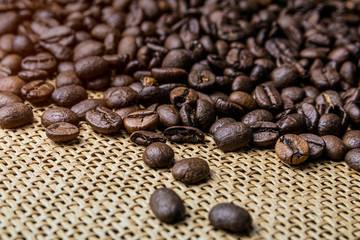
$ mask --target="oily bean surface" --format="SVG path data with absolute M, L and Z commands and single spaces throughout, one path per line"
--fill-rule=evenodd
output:
M 46 133 L 47 137 L 55 142 L 69 142 L 77 138 L 79 134 L 79 130 L 78 127 L 72 124 L 65 122 L 58 122 L 52 124 L 47 127 L 46 128 Z
M 307 160 L 310 154 L 310 150 L 309 145 L 306 140 L 299 136 L 294 134 L 287 134 L 282 136 L 278 139 L 278 140 L 275 146 L 275 151 L 278 157 L 284 162 L 288 164 L 293 165 L 299 164 Z
M 145 164 L 152 168 L 158 168 L 169 167 L 172 163 L 174 159 L 174 152 L 172 148 L 164 143 L 160 142 L 155 142 L 151 144 L 145 149 L 142 159 L 145 163 Z
M 33 113 L 31 108 L 25 104 L 23 103 L 16 102 L 4 106 L 0 108 L 0 127 L 3 128 L 9 129 L 13 128 L 17 128 L 24 125 L 29 124 L 33 122 Z
M 187 184 L 192 184 L 197 183 L 205 179 L 209 176 L 210 172 L 210 169 L 208 163 L 204 160 L 200 158 L 189 158 L 183 159 L 175 163 L 175 164 L 172 169 L 172 174 L 176 180 L 183 182 Z

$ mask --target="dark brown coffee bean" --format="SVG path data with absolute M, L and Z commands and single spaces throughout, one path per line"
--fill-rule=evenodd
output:
M 79 134 L 79 130 L 76 126 L 66 122 L 58 122 L 52 124 L 46 128 L 46 133 L 47 137 L 55 142 L 68 142 L 73 140 L 77 138 Z
M 320 92 L 316 87 L 312 86 L 308 85 L 310 86 L 304 86 L 303 88 L 305 95 L 305 97 L 309 97 L 315 99 L 320 93 Z
M 209 219 L 211 224 L 216 228 L 227 230 L 233 232 L 241 232 L 245 230 L 251 226 L 252 220 L 250 214 L 243 208 L 231 203 L 221 203 L 213 207 L 209 213 Z
M 88 111 L 96 109 L 96 107 L 101 106 L 105 106 L 105 103 L 103 99 L 86 99 L 72 106 L 71 111 L 75 113 L 78 117 L 81 120 L 85 120 L 85 115 Z
M 135 59 L 137 49 L 135 37 L 131 36 L 124 36 L 119 42 L 117 52 L 118 55 L 122 55 L 126 54 L 129 56 L 130 60 L 130 61 Z
M 174 126 L 180 125 L 181 121 L 181 118 L 178 111 L 173 105 L 169 104 L 163 104 L 165 105 L 160 105 L 156 110 L 159 116 L 160 124 L 163 128 L 166 128 Z
M 359 127 L 360 125 L 360 101 L 349 101 L 344 107 L 350 119 L 351 124 L 355 126 L 355 127 Z
M 93 90 L 98 90 L 96 91 L 103 90 L 104 90 L 110 87 L 111 80 L 109 75 L 104 75 L 97 77 L 93 79 L 87 81 L 85 84 L 86 89 Z
M 164 143 L 160 142 L 155 142 L 148 146 L 147 147 L 144 152 L 143 155 L 142 159 L 145 163 L 147 165 L 152 168 L 156 168 L 154 169 L 160 168 L 169 167 L 172 163 L 174 160 L 174 152 L 172 148 Z
M 348 60 L 350 55 L 350 52 L 346 49 L 348 48 L 343 47 L 339 47 L 334 49 L 327 55 L 328 59 L 337 62 L 344 62 Z
M 154 143 L 159 142 L 164 143 L 166 142 L 166 138 L 154 132 L 148 131 L 144 131 L 140 130 L 133 132 L 130 136 L 130 140 L 135 143 L 139 145 L 142 145 L 147 146 Z
M 182 200 L 180 198 L 173 190 L 166 188 L 161 188 L 163 189 L 158 189 L 151 195 L 150 200 L 150 207 L 153 212 L 158 219 L 163 222 L 168 223 L 173 223 L 182 220 L 185 216 L 185 207 Z
M 296 103 L 302 101 L 302 100 L 305 96 L 305 93 L 303 89 L 299 87 L 288 87 L 281 90 L 281 96 L 284 100 L 284 97 L 287 97 L 292 101 Z
M 289 133 L 298 134 L 303 133 L 306 129 L 307 128 L 306 124 L 306 120 L 303 114 L 294 113 L 294 114 L 285 115 L 285 116 L 276 123 L 279 128 L 281 135 L 287 134 Z
M 11 74 L 14 75 L 18 73 L 20 71 L 21 67 L 21 63 L 22 59 L 20 55 L 14 54 L 9 54 L 7 55 L 1 59 L 0 64 L 2 66 L 10 70 Z
M 55 58 L 50 54 L 46 52 L 42 52 L 35 55 L 29 56 L 23 59 L 21 63 L 22 69 L 25 70 L 43 70 L 51 74 L 55 71 L 57 66 L 57 62 Z
M 198 128 L 183 126 L 173 126 L 164 130 L 163 135 L 169 140 L 175 142 L 198 143 L 204 141 L 205 137 L 204 133 L 199 129 Z
M 122 125 L 122 120 L 120 116 L 114 112 L 107 108 L 103 106 L 99 106 L 92 110 L 86 112 L 85 117 L 86 120 L 93 129 L 98 132 L 105 134 L 111 134 L 119 132 L 120 129 Z
M 25 84 L 25 82 L 23 80 L 16 76 L 8 76 L 10 77 L 6 77 L 0 78 L 0 92 L 7 92 L 12 93 L 16 95 L 20 96 L 21 90 L 21 89 Z
M 6 105 L 9 105 L 13 103 L 21 103 L 23 102 L 21 98 L 16 95 L 12 93 L 6 92 L 0 92 L 0 108 Z
M 135 103 L 139 102 L 140 98 L 141 98 L 140 94 L 139 94 L 131 88 L 126 86 L 122 87 L 112 87 L 108 89 L 104 92 L 104 99 L 106 103 L 107 106 L 111 108 L 120 108 L 128 106 Z
M 229 97 L 228 101 L 235 103 L 239 105 L 243 108 L 249 111 L 255 110 L 257 106 L 256 102 L 252 97 L 251 95 L 245 92 L 239 91 L 235 91 L 230 94 Z
M 341 94 L 341 97 L 344 103 L 347 104 L 348 102 L 355 101 L 360 101 L 360 88 L 351 88 L 349 89 L 345 92 Z
M 170 83 L 178 83 L 185 82 L 188 78 L 188 73 L 184 70 L 180 68 L 152 68 L 151 71 L 151 75 L 156 79 L 159 84 Z
M 75 46 L 74 51 L 73 57 L 73 61 L 75 62 L 83 58 L 89 57 L 92 56 L 100 56 L 104 54 L 105 53 L 105 49 L 104 44 L 98 41 L 92 40 L 87 40 L 85 41 L 84 41 Z
M 275 146 L 275 151 L 280 160 L 288 164 L 293 165 L 299 164 L 307 160 L 310 154 L 310 150 L 309 145 L 306 140 L 299 136 L 294 134 L 288 134 L 281 136 L 278 140 Z
M 170 99 L 172 104 L 178 108 L 181 108 L 182 104 L 187 103 L 192 104 L 196 103 L 197 99 L 199 98 L 198 93 L 194 90 L 190 88 L 183 87 L 179 87 L 174 89 L 173 89 L 170 94 Z
M 239 122 L 234 122 L 236 123 L 230 123 L 220 128 L 215 132 L 214 137 L 215 142 L 219 149 L 220 149 L 225 152 L 234 151 L 235 151 L 249 144 L 252 138 L 252 132 L 249 126 L 243 123 Z
M 56 87 L 59 88 L 63 86 L 70 85 L 82 85 L 82 84 L 81 80 L 77 77 L 75 72 L 71 70 L 69 71 L 65 71 L 58 74 L 56 78 Z
M 189 70 L 192 64 L 192 60 L 191 53 L 190 51 L 183 49 L 177 49 L 169 51 L 169 52 L 165 57 L 163 60 L 161 68 L 180 68 L 185 70 Z
M 22 103 L 20 103 L 14 102 L 16 103 L 9 104 L 4 106 L 0 108 L 0 127 L 3 128 L 7 129 L 16 128 L 33 122 L 33 114 L 32 109 L 28 106 Z
M 213 135 L 214 135 L 217 130 L 222 127 L 230 123 L 232 123 L 236 122 L 236 120 L 232 118 L 222 118 L 218 119 L 215 123 L 214 122 L 210 128 L 209 133 Z
M 132 76 L 123 74 L 122 74 L 115 76 L 111 81 L 111 86 L 113 87 L 117 87 L 128 86 L 136 81 L 134 79 Z
M 27 100 L 32 103 L 40 103 L 44 102 L 49 99 L 50 96 L 54 89 L 53 85 L 42 80 L 36 80 L 25 84 L 21 89 L 21 94 L 24 99 Z
M 296 50 L 293 48 L 291 46 L 288 40 L 281 38 L 273 38 L 271 39 L 266 41 L 265 46 L 266 50 L 270 53 L 269 54 L 275 58 L 283 57 L 284 56 L 292 58 L 296 57 L 298 55 Z
M 48 77 L 48 73 L 46 71 L 42 70 L 23 70 L 18 73 L 19 78 L 20 78 L 27 82 L 35 80 L 46 80 Z
M 315 106 L 311 104 L 307 103 L 303 103 L 297 110 L 298 113 L 303 115 L 305 118 L 307 128 L 309 132 L 316 133 L 318 130 L 318 124 L 320 117 L 320 116 Z
M 331 135 L 340 136 L 342 128 L 341 127 L 341 122 L 340 117 L 333 113 L 326 113 L 320 117 L 318 125 L 318 131 L 320 136 L 327 135 Z
M 17 26 L 21 19 L 20 20 L 20 15 L 15 11 L 4 11 L 0 16 L 0 22 L 2 22 L 0 29 L 0 35 L 2 35 L 6 33 L 11 33 L 16 31 Z
M 333 160 L 343 160 L 348 150 L 347 149 L 345 145 L 340 138 L 337 137 L 332 135 L 324 135 L 326 136 L 322 136 L 322 138 L 325 142 L 326 146 L 325 150 L 327 157 L 328 157 Z
M 115 110 L 116 113 L 123 119 L 124 119 L 131 113 L 141 110 L 140 106 L 136 104 L 135 104 L 122 108 Z
M 34 48 L 33 44 L 29 38 L 28 36 L 22 35 L 18 35 L 13 39 L 12 46 L 14 53 L 16 53 L 24 57 L 25 57 L 33 53 L 34 52 Z
M 198 101 L 194 105 L 187 103 L 183 104 L 179 112 L 182 122 L 185 126 L 188 126 L 197 127 L 204 131 L 208 131 L 211 125 L 215 120 L 216 116 L 215 111 L 213 104 L 206 100 L 202 99 L 198 99 Z
M 58 73 L 66 72 L 67 71 L 73 71 L 73 72 L 75 71 L 75 67 L 73 62 L 61 62 L 60 64 L 59 62 L 58 69 Z
M 325 144 L 324 140 L 320 137 L 314 134 L 308 133 L 298 135 L 307 141 L 309 145 L 309 152 L 310 150 L 309 157 L 312 159 L 316 159 L 320 157 L 323 153 L 325 150 Z
M 326 52 L 321 50 L 322 49 L 312 48 L 304 48 L 300 53 L 300 57 L 303 58 L 313 59 L 320 58 L 325 58 L 326 56 Z
M 110 68 L 109 64 L 101 57 L 99 56 L 91 56 L 89 57 L 83 58 L 79 60 L 75 63 L 75 71 L 77 76 L 81 79 L 87 81 L 90 79 L 93 79 L 101 76 L 108 73 L 108 72 Z
M 314 69 L 311 73 L 311 81 L 317 88 L 322 89 L 335 88 L 340 82 L 340 76 L 336 69 L 329 67 L 323 67 L 325 68 Z
M 231 90 L 234 91 L 241 91 L 249 93 L 254 89 L 252 83 L 251 79 L 248 77 L 244 75 L 239 75 L 241 76 L 237 76 L 232 83 Z
M 351 130 L 347 132 L 346 132 L 344 136 L 343 135 L 342 140 L 346 147 L 351 150 L 352 149 L 356 148 L 360 148 L 360 130 Z
M 278 127 L 275 123 L 271 122 L 268 122 L 258 121 L 250 125 L 253 135 L 251 144 L 254 146 L 259 147 L 273 147 L 278 139 L 280 135 L 280 132 Z
M 159 124 L 159 117 L 156 111 L 142 110 L 141 110 L 129 114 L 124 120 L 124 126 L 126 130 L 130 133 L 140 130 L 154 131 L 158 126 Z
M 43 112 L 43 113 L 41 117 L 41 122 L 44 127 L 48 127 L 52 124 L 60 122 L 67 122 L 72 124 L 73 125 L 77 126 L 79 123 L 79 119 L 77 115 L 74 112 L 67 108 L 60 107 L 56 107 L 54 108 L 50 108 Z
M 360 148 L 356 148 L 351 150 L 346 154 L 345 159 L 345 161 L 348 165 L 351 168 L 359 172 L 360 172 Z
M 196 90 L 201 91 L 208 91 L 212 90 L 215 84 L 215 75 L 211 72 L 207 70 L 201 70 L 203 71 L 195 72 L 190 72 L 189 76 L 188 77 L 188 83 L 190 87 Z
M 244 109 L 238 104 L 225 100 L 222 98 L 217 98 L 214 105 L 215 105 L 216 112 L 217 112 L 219 116 L 224 117 L 232 117 L 236 119 L 240 119 L 244 112 Z
M 78 85 L 68 85 L 59 88 L 52 92 L 51 97 L 52 100 L 56 105 L 64 107 L 70 107 L 78 103 L 83 100 L 87 99 L 87 94 L 86 90 L 82 87 Z
M 293 85 L 297 83 L 299 76 L 298 70 L 290 65 L 284 65 L 277 68 L 276 68 L 272 71 L 270 76 L 272 81 L 274 82 L 275 87 L 279 89 Z
M 244 124 L 251 125 L 251 124 L 256 122 L 259 121 L 274 122 L 275 120 L 273 114 L 272 115 L 269 111 L 262 109 L 256 109 L 244 115 L 241 120 Z
M 259 106 L 260 107 L 270 111 L 276 111 L 280 110 L 283 104 L 280 93 L 274 87 L 270 86 L 258 85 L 255 89 L 253 93 L 253 95 L 256 101 Z
M 64 26 L 57 26 L 51 28 L 47 31 L 42 32 L 40 36 L 40 41 L 41 41 L 49 43 L 58 43 L 64 46 L 69 46 L 73 44 L 75 40 L 75 37 L 74 32 L 70 27 Z
M 208 163 L 204 160 L 200 158 L 194 157 L 196 158 L 186 158 L 176 162 L 172 169 L 172 174 L 176 180 L 180 181 L 187 184 L 192 184 L 197 183 L 207 178 L 210 174 L 210 169 Z
M 341 106 L 343 105 L 342 100 L 340 96 L 336 91 L 332 90 L 328 90 L 323 92 L 316 97 L 316 104 L 319 105 L 324 104 L 326 108 L 330 106 L 334 106 L 336 105 Z
M 352 62 L 350 61 L 346 61 L 348 62 L 343 63 L 340 70 L 340 75 L 342 78 L 343 79 L 352 86 L 356 86 L 357 81 L 356 78 L 356 74 L 357 70 L 356 69 L 356 65 Z

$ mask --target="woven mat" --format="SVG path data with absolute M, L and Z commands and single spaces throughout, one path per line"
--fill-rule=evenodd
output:
M 85 122 L 80 123 L 81 132 L 78 139 L 70 144 L 56 144 L 47 138 L 44 129 L 41 125 L 40 117 L 45 108 L 35 107 L 35 123 L 16 130 L 0 130 L 0 239 L 85 239 L 168 239 L 173 238 L 186 239 L 354 239 L 360 236 L 360 174 L 349 169 L 346 163 L 322 160 L 291 168 L 279 162 L 274 151 L 251 149 L 226 154 L 217 149 L 211 137 L 207 135 L 205 144 L 170 144 L 175 151 L 175 159 L 199 156 L 207 160 L 211 169 L 211 177 L 204 183 L 189 186 L 173 180 L 170 169 L 152 170 L 141 161 L 142 153 L 145 147 L 137 146 L 128 140 L 128 134 L 124 132 L 114 136 L 106 136 L 93 132 Z M 208 212 L 216 203 L 232 202 L 248 209 L 253 219 L 252 228 L 247 232 L 240 234 L 232 234 L 219 230 L 215 230 L 208 222 Z M 185 202 L 187 216 L 185 220 L 173 225 L 160 223 L 154 216 L 149 207 L 149 197 L 154 190 L 165 186 L 174 190 Z

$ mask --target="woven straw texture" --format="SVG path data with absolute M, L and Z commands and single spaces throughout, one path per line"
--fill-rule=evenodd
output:
M 144 146 L 137 146 L 128 140 L 128 135 L 124 131 L 118 135 L 107 136 L 96 133 L 83 121 L 80 125 L 81 132 L 78 139 L 70 144 L 56 144 L 47 138 L 39 119 L 44 107 L 34 107 L 35 123 L 16 130 L 0 130 L 0 239 L 172 239 L 341 239 L 355 239 L 360 237 L 360 175 L 351 169 L 343 162 L 324 160 L 309 163 L 296 167 L 290 167 L 279 162 L 273 150 L 247 149 L 226 154 L 216 148 L 211 136 L 207 136 L 205 144 L 170 144 L 174 149 L 176 159 L 199 156 L 207 160 L 211 169 L 211 176 L 203 183 L 196 185 L 186 185 L 173 179 L 170 169 L 152 170 L 141 161 Z M 216 203 L 232 202 L 245 208 L 251 213 L 253 220 L 252 229 L 241 234 L 233 234 L 214 229 L 208 222 L 208 212 Z M 149 207 L 149 197 L 157 188 L 166 187 L 173 189 L 184 200 L 187 213 L 186 219 L 174 225 L 160 223 L 154 216 Z

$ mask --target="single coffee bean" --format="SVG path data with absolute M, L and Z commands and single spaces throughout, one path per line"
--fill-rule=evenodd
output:
M 185 82 L 188 78 L 188 74 L 184 69 L 178 68 L 152 68 L 151 71 L 151 75 L 156 79 L 159 84 L 170 83 L 178 83 Z
M 214 135 L 217 130 L 223 126 L 227 125 L 227 124 L 236 122 L 236 120 L 232 118 L 221 118 L 219 119 L 215 122 L 214 122 L 210 128 L 209 133 L 213 135 Z
M 163 222 L 168 223 L 173 223 L 182 220 L 185 216 L 185 207 L 183 202 L 177 194 L 172 190 L 168 188 L 161 188 L 163 189 L 158 189 L 151 195 L 150 200 L 150 207 L 153 212 L 158 219 Z
M 208 130 L 213 122 L 214 122 L 216 117 L 215 110 L 212 103 L 206 100 L 202 99 L 198 99 L 195 105 L 194 105 L 187 103 L 183 104 L 180 110 L 180 115 L 183 125 L 188 126 L 197 127 L 202 130 L 204 131 L 208 131 Z
M 268 122 L 258 121 L 256 122 L 251 124 L 250 127 L 253 133 L 253 135 L 251 143 L 253 146 L 260 147 L 273 147 L 280 136 L 280 133 L 279 128 L 275 123 L 271 122 Z
M 173 126 L 166 129 L 165 129 L 163 133 L 166 138 L 171 141 L 176 142 L 196 143 L 203 142 L 205 137 L 204 133 L 199 129 L 198 128 L 182 126 Z
M 139 130 L 134 132 L 130 135 L 130 140 L 135 143 L 139 145 L 142 145 L 147 146 L 154 143 L 159 142 L 164 143 L 166 142 L 166 138 L 161 135 L 154 132 L 148 131 Z
M 251 124 L 256 122 L 259 121 L 274 122 L 275 120 L 273 114 L 266 110 L 262 109 L 256 109 L 244 115 L 241 120 L 244 124 L 251 125 Z
M 48 77 L 48 73 L 46 71 L 42 70 L 23 70 L 18 73 L 19 78 L 27 82 L 37 80 L 46 80 Z
M 77 126 L 71 124 L 66 122 L 58 122 L 52 124 L 46 128 L 46 136 L 55 142 L 68 142 L 73 140 L 77 138 L 79 134 L 79 130 Z
M 53 57 L 50 53 L 44 52 L 42 52 L 35 55 L 32 55 L 27 57 L 22 60 L 21 65 L 23 70 L 43 70 L 51 74 L 55 71 L 57 66 L 57 62 L 54 56 Z
M 350 130 L 349 132 L 348 130 L 342 138 L 342 140 L 346 147 L 350 150 L 356 148 L 360 148 L 360 130 Z
M 93 129 L 98 132 L 105 134 L 111 134 L 119 132 L 120 129 L 122 125 L 122 120 L 120 116 L 114 112 L 107 108 L 103 106 L 99 106 L 92 110 L 86 112 L 85 117 L 86 120 Z
M 0 78 L 0 92 L 7 92 L 12 93 L 16 95 L 20 96 L 21 90 L 21 89 L 25 84 L 25 82 L 23 80 L 16 76 L 10 76 L 6 77 Z
M 178 108 L 181 108 L 182 104 L 187 103 L 192 104 L 196 103 L 196 102 L 199 97 L 198 93 L 194 90 L 190 88 L 182 87 L 178 87 L 174 89 L 173 89 L 170 94 L 170 100 L 172 104 Z
M 279 93 L 275 87 L 263 85 L 260 85 L 255 88 L 253 95 L 256 101 L 259 106 L 260 107 L 270 111 L 276 111 L 280 110 L 283 104 L 280 93 Z
M 67 108 L 59 107 L 55 107 L 53 108 L 49 108 L 43 112 L 42 116 L 41 117 L 41 121 L 42 125 L 46 128 L 52 124 L 60 122 L 66 122 L 76 126 L 79 124 L 79 119 L 77 115 L 71 110 Z
M 16 53 L 24 57 L 25 57 L 33 53 L 34 52 L 34 48 L 33 44 L 29 38 L 30 37 L 28 37 L 24 35 L 18 35 L 13 39 L 12 46 L 14 53 Z
M 222 98 L 217 98 L 215 102 L 215 109 L 219 116 L 224 117 L 232 117 L 236 119 L 240 119 L 244 112 L 244 110 L 239 104 L 235 103 L 225 100 Z
M 188 83 L 190 87 L 196 90 L 200 91 L 205 92 L 209 91 L 213 89 L 215 84 L 215 76 L 211 71 L 205 70 L 201 70 L 203 71 L 190 72 L 189 76 L 188 77 Z
M 140 98 L 141 98 L 140 94 L 131 88 L 126 86 L 122 87 L 112 87 L 108 89 L 104 92 L 104 99 L 107 106 L 111 108 L 120 108 L 129 106 L 132 104 L 139 102 Z
M 252 82 L 250 78 L 244 75 L 239 75 L 241 76 L 237 76 L 232 83 L 231 90 L 234 91 L 241 91 L 245 92 L 250 93 L 254 88 L 252 84 Z
M 194 157 L 196 158 L 186 158 L 176 162 L 172 169 L 172 174 L 176 180 L 183 182 L 187 184 L 192 184 L 197 183 L 207 178 L 210 174 L 210 169 L 208 163 L 204 160 L 200 158 Z
M 299 76 L 299 74 L 296 68 L 290 65 L 283 65 L 277 68 L 276 68 L 272 71 L 270 76 L 272 81 L 274 82 L 275 87 L 279 89 L 283 88 L 296 84 L 298 80 Z
M 108 88 L 109 87 L 110 87 L 111 80 L 109 75 L 104 75 L 97 77 L 93 79 L 87 81 L 85 84 L 86 89 L 100 91 L 98 90 L 103 90 Z
M 160 168 L 169 167 L 172 163 L 174 160 L 174 152 L 172 148 L 164 143 L 160 142 L 155 142 L 148 146 L 147 147 L 144 152 L 143 155 L 142 159 L 145 163 L 147 165 L 152 168 L 156 168 L 154 169 Z
M 314 134 L 309 133 L 306 133 L 298 135 L 308 142 L 310 151 L 309 156 L 312 159 L 316 159 L 320 157 L 323 153 L 325 150 L 325 144 L 324 140 L 320 137 Z
M 158 126 L 159 124 L 159 117 L 156 111 L 141 110 L 132 113 L 127 116 L 124 120 L 124 126 L 126 130 L 130 133 L 140 130 L 154 131 Z
M 231 203 L 221 203 L 213 207 L 209 213 L 209 219 L 211 224 L 216 228 L 227 230 L 233 232 L 240 232 L 245 230 L 250 227 L 251 223 L 252 223 L 252 219 L 249 213 L 243 208 Z
M 50 96 L 54 89 L 53 85 L 42 80 L 36 80 L 25 84 L 21 89 L 21 94 L 24 99 L 27 100 L 32 103 L 40 103 L 44 102 L 49 99 Z
M 318 125 L 318 131 L 320 136 L 326 135 L 330 135 L 341 136 L 341 130 L 342 130 L 341 126 L 341 122 L 340 117 L 333 113 L 326 113 L 320 117 Z
M 311 77 L 310 79 L 313 84 L 319 89 L 323 89 L 334 88 L 340 83 L 340 76 L 336 69 L 330 67 L 330 66 L 326 66 L 328 67 L 314 69 L 311 73 Z
M 235 103 L 239 105 L 243 108 L 249 111 L 255 110 L 257 106 L 256 102 L 252 97 L 251 95 L 245 92 L 239 91 L 235 91 L 230 94 L 229 97 L 228 101 Z
M 73 71 L 73 72 L 75 71 L 75 67 L 73 62 L 61 62 L 60 64 L 59 62 L 58 69 L 58 73 L 66 72 L 67 71 Z
M 160 124 L 160 125 L 162 128 L 166 128 L 174 126 L 180 125 L 181 121 L 181 119 L 180 115 L 178 111 L 173 105 L 169 104 L 164 104 L 157 107 L 156 110 L 159 116 Z
M 28 106 L 22 103 L 20 103 L 14 102 L 16 103 L 9 104 L 4 106 L 0 108 L 0 127 L 8 129 L 15 128 L 28 124 L 32 123 L 33 121 L 33 114 L 32 109 Z
M 338 106 L 342 106 L 343 105 L 342 100 L 338 92 L 337 92 L 333 90 L 328 90 L 323 92 L 316 97 L 316 104 L 319 105 L 325 105 L 326 107 L 338 105 Z
M 56 105 L 64 107 L 70 107 L 78 103 L 83 100 L 87 99 L 87 94 L 86 90 L 82 87 L 78 85 L 68 85 L 59 88 L 52 92 L 51 97 L 52 100 Z
M 78 117 L 81 120 L 85 120 L 85 115 L 88 111 L 96 109 L 96 107 L 101 106 L 105 106 L 105 103 L 103 99 L 86 99 L 72 106 L 71 111 L 75 113 Z
M 308 144 L 306 140 L 299 136 L 294 134 L 287 134 L 282 136 L 278 139 L 278 140 L 275 146 L 275 151 L 280 160 L 288 164 L 293 165 L 299 164 L 302 163 L 307 160 L 310 154 L 309 144 Z
M 82 84 L 81 80 L 77 77 L 75 71 L 69 70 L 71 71 L 65 71 L 58 74 L 56 78 L 56 87 L 59 88 L 63 86 L 70 85 L 82 85 Z
M 360 101 L 349 101 L 344 107 L 350 119 L 351 124 L 355 127 L 358 128 L 360 125 Z
M 326 145 L 325 150 L 326 156 L 333 160 L 343 160 L 348 150 L 347 149 L 345 145 L 340 138 L 337 137 L 332 135 L 324 135 L 326 136 L 322 136 L 322 138 L 324 141 Z
M 46 42 L 49 43 L 58 43 L 64 46 L 69 46 L 73 44 L 75 40 L 74 30 L 67 26 L 62 25 L 60 26 L 55 26 L 51 28 L 47 31 L 45 31 L 40 34 L 40 41 Z
M 130 114 L 137 111 L 141 110 L 140 106 L 136 104 L 135 104 L 122 108 L 115 110 L 116 113 L 123 119 L 124 119 Z
M 90 79 L 93 79 L 99 77 L 108 73 L 110 69 L 109 63 L 105 61 L 102 57 L 98 56 L 91 56 L 89 57 L 83 58 L 79 60 L 75 63 L 75 71 L 77 76 L 81 79 L 87 81 Z
M 9 54 L 7 55 L 1 59 L 0 64 L 1 66 L 6 68 L 9 69 L 12 75 L 16 74 L 20 71 L 21 67 L 21 61 L 22 59 L 20 55 L 14 54 Z
M 104 54 L 105 52 L 105 48 L 103 43 L 95 40 L 90 39 L 92 40 L 86 40 L 82 42 L 75 46 L 74 51 L 73 57 L 73 61 L 75 62 L 83 58 L 89 57 L 92 56 L 100 56 Z
M 359 172 L 360 172 L 360 148 L 354 148 L 347 153 L 345 157 L 345 161 L 348 165 L 351 168 Z
M 183 49 L 175 49 L 170 51 L 169 51 L 167 55 L 165 57 L 162 62 L 162 68 L 180 68 L 185 70 L 189 70 L 191 66 L 193 61 L 192 62 L 191 52 L 187 50 Z
M 298 87 L 288 87 L 281 90 L 281 96 L 284 100 L 284 97 L 287 97 L 292 101 L 296 103 L 301 101 L 304 98 L 305 94 L 304 90 L 302 88 Z
M 302 89 L 304 90 L 305 96 L 306 97 L 314 98 L 315 99 L 320 93 L 320 92 L 316 87 L 309 85 L 308 86 L 304 86 Z
M 23 102 L 21 98 L 16 95 L 12 93 L 6 92 L 0 92 L 0 108 L 6 105 L 9 105 L 13 103 L 21 103 Z
M 298 134 L 303 133 L 306 129 L 307 128 L 306 124 L 306 120 L 304 116 L 304 115 L 296 113 L 292 114 L 286 115 L 282 118 L 276 123 L 279 128 L 281 135 L 287 134 L 289 133 Z
M 297 114 L 302 114 L 305 118 L 307 130 L 310 132 L 315 133 L 318 131 L 318 124 L 320 117 L 320 115 L 317 110 L 315 106 L 306 102 L 302 104 L 301 105 L 297 110 Z
M 249 144 L 252 139 L 252 132 L 249 126 L 243 123 L 239 122 L 234 122 L 236 123 L 230 123 L 220 128 L 215 132 L 214 137 L 215 142 L 219 149 L 220 149 L 225 152 L 234 151 L 235 151 Z
M 136 81 L 134 79 L 132 76 L 123 74 L 122 74 L 115 76 L 111 81 L 111 86 L 113 87 L 117 87 L 128 86 Z

